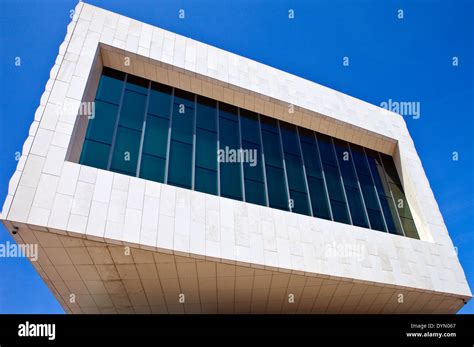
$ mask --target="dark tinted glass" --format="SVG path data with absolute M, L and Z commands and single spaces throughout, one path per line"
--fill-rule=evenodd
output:
M 300 152 L 298 134 L 296 131 L 296 126 L 284 122 L 280 122 L 280 125 L 285 162 L 285 163 L 290 195 L 290 199 L 292 199 L 292 211 L 303 214 L 311 215 L 303 167 L 303 163 Z
M 153 82 L 151 86 L 150 96 L 148 108 L 148 112 L 149 114 L 169 119 L 170 115 L 171 107 L 171 100 L 172 88 L 170 87 Z
M 179 107 L 174 107 L 173 110 L 172 131 L 171 135 L 173 140 L 179 141 L 185 143 L 192 144 L 193 140 L 193 126 L 194 110 L 187 108 L 185 113 L 179 113 Z
M 330 213 L 327 193 L 323 178 L 321 165 L 319 159 L 319 155 L 314 134 L 313 132 L 299 127 L 299 131 L 302 153 L 304 162 L 312 208 L 313 210 L 313 216 L 326 219 L 331 219 L 331 215 Z
M 140 177 L 146 179 L 163 183 L 164 181 L 164 175 L 165 171 L 166 159 L 159 157 L 154 156 L 143 153 L 141 160 L 140 173 Z
M 217 116 L 216 101 L 205 97 L 197 96 L 197 113 L 196 126 L 199 128 L 204 129 L 215 132 L 217 131 L 216 121 L 217 121 L 216 114 Z
M 145 130 L 143 146 L 143 152 L 147 154 L 156 156 L 166 158 L 167 147 L 169 127 L 169 120 L 154 116 L 148 115 L 146 122 L 146 126 Z
M 260 135 L 258 115 L 252 112 L 241 110 L 241 123 L 242 147 L 246 152 L 249 160 L 243 162 L 244 174 L 244 178 L 246 201 L 249 202 L 261 205 L 266 205 L 266 197 L 263 170 L 263 162 Z
M 289 210 L 289 202 L 285 188 L 286 184 L 284 177 L 284 173 L 283 169 L 278 168 L 268 165 L 270 166 L 266 166 L 267 181 L 269 198 L 269 206 L 275 208 L 285 210 Z
M 99 101 L 95 101 L 95 112 L 94 117 L 89 120 L 86 136 L 87 139 L 90 139 L 107 144 L 111 144 L 117 116 L 118 112 L 118 106 L 108 103 Z
M 135 76 L 131 75 L 128 75 L 126 86 L 126 89 L 132 91 L 146 95 L 148 90 L 149 82 L 149 81 L 140 77 Z
M 111 146 L 109 145 L 94 141 L 85 139 L 83 146 L 81 155 L 80 160 L 80 164 L 90 166 L 101 169 L 107 169 L 109 155 Z
M 214 194 L 218 194 L 217 183 L 217 129 L 216 125 L 217 117 L 217 113 L 216 102 L 210 99 L 198 96 L 196 107 L 196 140 L 195 163 L 195 190 L 207 193 Z
M 192 170 L 192 145 L 176 141 L 171 141 L 170 157 L 169 161 L 168 182 L 166 183 L 173 185 L 185 188 L 191 188 L 192 180 L 191 176 Z
M 217 171 L 217 133 L 202 129 L 198 128 L 196 130 L 196 166 L 210 170 Z
M 359 146 L 351 144 L 350 147 L 352 156 L 358 177 L 371 227 L 376 230 L 382 231 L 386 231 L 380 205 L 378 201 L 377 194 L 375 188 L 367 162 L 366 156 L 363 148 Z
M 117 133 L 112 157 L 111 168 L 110 166 L 111 171 L 118 172 L 135 176 L 137 169 L 138 157 L 141 135 L 140 131 L 118 126 Z
M 193 94 L 178 90 L 175 90 L 173 103 L 173 107 L 171 125 L 171 132 L 170 153 L 168 173 L 168 183 L 174 185 L 186 188 L 192 188 L 192 164 L 193 156 L 192 152 L 193 144 L 194 115 L 195 111 L 194 98 Z
M 141 94 L 133 91 L 125 90 L 123 101 L 120 113 L 119 121 L 119 125 L 125 127 L 136 130 L 140 131 L 142 130 L 145 113 L 146 99 L 146 95 Z
M 125 78 L 125 74 L 121 72 L 104 67 L 103 71 L 98 87 L 96 94 L 96 100 L 100 100 L 118 105 L 120 101 L 121 96 L 123 87 L 123 83 Z
M 407 201 L 399 178 L 398 173 L 392 158 L 389 156 L 384 154 L 380 154 L 386 177 L 389 187 L 392 193 L 396 209 L 400 217 L 403 229 L 406 236 L 413 238 L 419 239 L 419 236 L 417 232 L 409 206 Z
M 80 160 L 82 164 L 221 196 L 298 213 L 412 237 L 419 238 L 403 187 L 392 157 L 284 122 L 227 104 L 108 68 L 104 68 L 97 90 L 95 102 L 95 118 L 89 119 Z
M 204 168 L 196 167 L 195 176 L 195 190 L 210 194 L 217 195 L 217 171 L 205 169 Z
M 332 141 L 329 136 L 319 134 L 317 135 L 318 141 L 318 145 L 321 157 L 326 183 L 333 216 L 333 220 L 344 223 L 350 223 L 349 215 L 347 209 L 347 204 L 345 200 L 341 178 L 337 164 Z
M 336 148 L 336 154 L 344 184 L 345 190 L 353 225 L 364 227 L 369 227 L 364 205 L 363 206 L 362 196 L 360 191 L 358 182 L 347 143 L 343 141 L 334 140 L 335 150 Z
M 239 200 L 243 200 L 242 187 L 242 169 L 240 161 L 238 159 L 240 149 L 239 126 L 237 108 L 225 104 L 219 103 L 219 146 L 220 151 L 219 155 L 220 165 L 220 190 L 222 196 Z
M 403 235 L 402 227 L 400 222 L 398 216 L 385 175 L 380 158 L 377 152 L 370 150 L 366 150 L 369 165 L 379 198 L 388 231 L 394 234 Z
M 267 183 L 269 206 L 272 207 L 285 210 L 289 210 L 290 201 L 287 193 L 287 189 L 283 166 L 283 159 L 281 151 L 281 144 L 278 129 L 278 124 L 276 120 L 261 116 L 261 129 L 263 144 L 263 150 L 265 158 L 265 168 L 267 179 Z

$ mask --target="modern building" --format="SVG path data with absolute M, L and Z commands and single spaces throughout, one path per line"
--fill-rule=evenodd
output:
M 1 216 L 4 224 L 18 243 L 39 245 L 39 260 L 31 263 L 68 313 L 456 313 L 472 295 L 403 117 L 317 84 L 208 45 L 84 3 L 78 4 L 55 62 L 11 181 Z

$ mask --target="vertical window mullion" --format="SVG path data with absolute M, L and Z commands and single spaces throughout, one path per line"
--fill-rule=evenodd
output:
M 286 168 L 285 159 L 283 147 L 283 142 L 281 132 L 280 122 L 281 121 L 277 120 L 279 140 L 280 144 L 280 148 L 283 166 L 286 190 L 288 199 L 287 204 L 288 207 L 290 212 L 292 212 L 292 207 L 290 203 L 290 200 L 292 200 L 290 193 L 289 188 L 288 178 Z
M 309 186 L 307 178 L 305 166 L 304 162 L 303 153 L 301 146 L 301 141 L 299 133 L 299 129 L 297 125 L 296 127 L 296 131 L 298 146 L 302 164 L 303 169 L 303 173 L 306 191 L 307 195 L 307 199 L 309 204 L 310 214 L 310 216 L 313 216 L 313 212 L 311 199 L 311 195 L 309 190 Z
M 108 160 L 107 169 L 109 172 L 111 166 L 116 137 L 117 134 L 120 117 L 126 86 L 126 85 L 128 78 L 128 74 L 126 74 L 124 80 L 120 98 L 119 105 L 117 112 L 117 115 L 115 124 L 114 129 L 111 146 Z
M 342 189 L 345 201 L 346 207 L 347 213 L 348 211 L 349 221 L 352 226 L 353 224 L 352 217 L 346 192 L 345 187 L 344 181 L 339 163 L 339 159 L 336 151 L 334 142 L 333 137 L 330 137 L 331 141 L 331 145 L 335 156 L 336 165 L 338 169 L 339 176 Z
M 220 142 L 220 132 L 219 111 L 219 101 L 216 101 L 216 122 L 217 142 L 217 153 L 215 153 L 217 160 L 217 195 L 221 197 L 220 180 L 220 162 L 219 158 Z
M 240 108 L 237 108 L 238 126 L 239 139 L 240 153 L 240 161 L 241 175 L 242 195 L 242 201 L 246 202 L 245 193 L 245 183 L 243 161 L 243 153 L 242 138 L 241 123 Z
M 387 186 L 390 191 L 390 193 L 396 212 L 398 220 L 399 221 L 401 230 L 402 230 L 403 236 L 407 236 L 406 235 L 401 218 L 400 217 L 398 209 L 398 206 L 395 201 L 391 187 L 388 180 L 387 175 L 385 168 L 383 164 L 383 161 L 379 152 L 377 152 L 378 158 L 379 156 L 380 163 L 382 167 L 384 176 L 387 183 Z
M 386 222 L 384 212 L 381 203 L 379 195 L 379 193 L 376 186 L 375 185 L 375 181 L 370 166 L 365 149 L 365 147 L 361 147 L 363 152 L 364 158 L 365 158 L 368 169 L 372 182 L 377 200 L 378 206 L 379 206 L 383 221 L 384 225 L 385 232 L 389 233 L 387 224 Z
M 324 186 L 329 210 L 330 214 L 331 220 L 334 221 L 334 219 L 332 211 L 331 201 L 330 201 L 328 189 L 325 176 L 325 172 L 324 165 L 323 165 L 319 149 L 319 144 L 316 132 L 314 132 L 315 141 L 317 152 L 318 159 L 321 169 Z
M 193 117 L 193 138 L 192 159 L 192 163 L 191 184 L 191 190 L 195 190 L 195 172 L 196 172 L 195 168 L 196 148 L 196 134 L 197 114 L 197 94 L 194 94 L 194 101 L 195 105 Z
M 145 134 L 146 124 L 148 112 L 149 102 L 151 91 L 151 81 L 150 79 L 148 87 L 147 100 L 146 98 L 144 117 L 142 130 L 139 149 L 138 156 L 137 164 L 136 177 L 139 177 L 141 164 L 143 147 Z
M 171 101 L 169 117 L 169 123 L 168 134 L 167 145 L 166 160 L 165 169 L 164 180 L 164 184 L 168 184 L 168 173 L 170 156 L 171 138 L 172 125 L 173 113 L 174 102 L 175 88 L 172 88 Z
M 263 175 L 265 191 L 266 205 L 267 206 L 269 206 L 269 201 L 268 190 L 266 172 L 265 162 L 264 147 L 262 135 L 261 118 L 259 113 L 258 116 L 258 120 L 259 134 L 261 149 L 262 166 L 263 170 Z

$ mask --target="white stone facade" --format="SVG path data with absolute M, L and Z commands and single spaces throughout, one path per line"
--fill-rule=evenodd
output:
M 222 50 L 87 4 L 78 3 L 42 96 L 15 172 L 11 178 L 1 217 L 8 230 L 18 229 L 17 242 L 39 242 L 42 255 L 34 266 L 68 312 L 412 312 L 456 312 L 472 295 L 404 120 L 401 116 L 317 84 Z M 420 237 L 416 240 L 334 222 L 240 202 L 76 164 L 85 123 L 76 113 L 82 101 L 93 99 L 98 70 L 104 65 L 229 103 L 392 155 L 395 160 Z M 187 309 L 166 299 L 167 292 L 173 298 L 177 297 L 187 278 L 195 278 L 194 283 L 205 285 L 199 272 L 199 268 L 211 268 L 209 276 L 218 285 L 214 295 L 229 295 L 233 282 L 233 294 L 227 299 L 221 299 L 216 309 L 204 309 L 202 296 Z M 156 272 L 162 284 L 169 278 L 160 275 L 167 270 L 164 264 L 170 264 L 178 270 L 169 279 L 179 281 L 178 287 L 167 290 L 161 284 L 162 301 L 153 305 L 144 282 Z M 352 245 L 364 250 L 363 260 L 329 256 L 323 251 L 332 245 Z M 237 300 L 237 296 L 248 291 L 259 294 L 259 287 L 269 291 L 283 288 L 278 299 Z M 123 262 L 111 255 L 124 246 L 132 247 L 133 260 Z M 285 307 L 285 298 L 292 282 L 300 283 L 291 289 L 295 293 L 298 305 Z M 258 287 L 260 276 L 282 279 L 285 284 L 280 287 L 268 283 Z M 400 292 L 408 294 L 410 305 L 398 305 L 393 301 Z M 124 281 L 138 281 L 143 286 L 134 293 L 129 291 Z M 71 292 L 78 293 L 83 303 L 69 303 L 66 299 Z M 238 273 L 253 283 L 240 289 Z M 303 301 L 307 287 L 318 288 L 318 293 L 306 294 L 310 299 Z M 114 281 L 122 281 L 123 290 L 109 288 Z M 193 264 L 188 276 L 182 264 Z M 295 113 L 288 113 L 288 105 L 294 105 Z M 130 59 L 130 65 L 124 65 L 125 57 Z M 321 295 L 324 287 L 328 295 Z

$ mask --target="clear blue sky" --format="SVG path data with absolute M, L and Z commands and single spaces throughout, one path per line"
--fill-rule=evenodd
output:
M 474 289 L 473 177 L 474 130 L 473 11 L 473 1 L 392 1 L 362 0 L 288 1 L 191 1 L 90 0 L 90 3 L 150 24 L 175 32 L 305 78 L 377 105 L 386 100 L 421 102 L 421 117 L 417 120 L 405 118 L 454 244 L 459 248 L 459 256 L 470 284 Z M 14 153 L 21 150 L 42 93 L 70 20 L 69 11 L 74 8 L 76 1 L 60 0 L 1 0 L 0 5 L 0 200 L 6 196 L 8 181 L 16 166 Z M 57 313 L 63 311 L 28 261 L 23 259 L 0 259 L 0 313 Z M 0 244 L 13 239 L 0 226 Z M 474 314 L 474 299 L 460 311 Z M 295 9 L 295 19 L 288 20 L 288 9 Z M 404 9 L 404 20 L 397 19 L 397 9 Z M 452 56 L 459 57 L 459 67 L 452 67 Z M 178 18 L 178 9 L 185 9 L 185 20 Z M 459 161 L 452 161 L 452 151 L 459 151 Z M 344 56 L 349 57 L 350 66 L 344 67 L 342 61 Z M 21 57 L 21 67 L 15 67 L 14 58 Z

